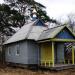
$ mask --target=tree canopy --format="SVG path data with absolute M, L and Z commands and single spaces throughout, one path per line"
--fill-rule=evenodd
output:
M 50 19 L 50 17 L 46 14 L 45 7 L 45 6 L 33 0 L 3 0 L 7 3 L 3 4 L 0 4 L 0 33 L 8 35 L 11 35 L 16 32 L 15 31 L 13 28 L 14 27 L 20 27 L 20 28 L 25 24 L 28 19 L 30 19 L 31 16 L 32 18 L 34 8 L 36 10 L 36 14 L 37 18 L 41 19 L 45 22 L 51 21 L 50 22 L 56 23 L 56 20 Z M 31 12 L 29 13 L 31 14 L 26 15 L 27 11 Z
M 8 5 L 3 4 L 1 5 L 0 6 L 0 33 L 7 34 L 5 35 L 10 35 L 15 32 L 13 28 L 12 30 L 12 27 L 21 27 L 22 24 L 23 26 L 24 21 L 23 23 L 24 19 L 24 16 L 19 13 L 15 10 L 13 9 L 12 11 Z
M 34 15 L 33 14 L 32 10 L 33 11 L 35 8 L 36 12 L 37 18 L 41 19 L 45 22 L 49 21 L 52 22 L 56 23 L 56 20 L 50 18 L 47 14 L 45 10 L 46 7 L 43 5 L 39 3 L 34 0 L 4 0 L 10 3 L 10 5 L 9 3 L 10 7 L 15 8 L 22 14 L 26 16 L 24 17 L 29 17 L 29 15 L 25 15 L 26 11 L 27 12 L 26 8 L 27 10 L 27 7 L 30 12 L 30 16 Z

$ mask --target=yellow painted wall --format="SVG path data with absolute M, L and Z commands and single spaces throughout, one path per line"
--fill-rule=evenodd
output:
M 44 60 L 48 61 L 47 60 L 49 61 L 50 60 L 51 62 L 52 58 L 52 47 L 51 43 L 47 42 L 49 43 L 45 43 L 41 44 L 41 61 L 46 61 Z

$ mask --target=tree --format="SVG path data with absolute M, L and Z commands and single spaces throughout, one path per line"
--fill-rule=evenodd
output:
M 74 30 L 75 26 L 75 14 L 71 13 L 67 16 L 68 18 L 68 22 L 67 23 L 72 31 L 73 32 L 75 32 L 75 28 Z
M 56 23 L 56 20 L 50 19 L 50 17 L 49 17 L 44 9 L 45 9 L 45 6 L 33 0 L 4 0 L 8 2 L 11 8 L 15 9 L 15 7 L 18 11 L 19 12 L 26 17 L 25 18 L 25 19 L 29 19 L 33 14 L 33 11 L 35 8 L 36 12 L 37 18 L 41 19 L 45 22 L 49 21 L 52 22 Z M 30 15 L 28 15 L 24 14 L 28 11 L 30 11 Z M 27 9 L 28 9 L 28 10 L 27 11 Z
M 0 3 L 0 63 L 4 58 L 4 52 L 3 47 L 4 49 L 3 44 L 3 43 L 5 40 L 4 36 L 8 36 L 9 34 L 9 36 L 13 34 L 14 32 L 15 34 L 15 29 L 14 31 L 13 27 L 22 27 L 20 26 L 24 25 L 25 21 L 24 16 L 19 13 L 19 12 L 15 10 L 10 8 L 8 5 L 3 4 L 1 5 Z
M 24 21 L 24 16 L 19 13 L 15 10 L 13 9 L 12 11 L 8 5 L 3 4 L 1 5 L 0 6 L 0 33 L 3 35 L 12 35 L 12 33 L 15 33 L 15 29 L 14 31 L 13 27 L 21 27 L 23 25 L 25 20 Z
M 25 24 L 29 17 L 33 15 L 33 10 L 35 9 L 36 10 L 36 14 L 38 18 L 43 20 L 45 22 L 49 21 L 55 23 L 58 21 L 49 18 L 49 16 L 47 16 L 46 11 L 42 10 L 45 9 L 45 8 L 46 7 L 41 4 L 33 0 L 4 0 L 8 2 L 5 4 L 0 5 L 0 33 L 3 35 L 11 35 L 16 32 L 15 31 L 13 28 L 14 27 L 19 27 L 20 28 Z M 27 10 L 28 11 L 30 11 L 30 15 L 26 15 Z

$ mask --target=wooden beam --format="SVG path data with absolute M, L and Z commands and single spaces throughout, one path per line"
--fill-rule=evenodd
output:
M 72 64 L 74 64 L 74 49 L 72 45 Z
M 52 65 L 54 68 L 54 42 L 52 42 Z
M 50 41 L 54 41 L 59 42 L 57 41 L 62 42 L 75 42 L 75 40 L 73 39 L 61 39 L 53 38 L 55 39 L 50 39 Z
M 63 39 L 53 38 L 53 39 L 41 40 L 37 42 L 40 43 L 53 41 L 58 42 L 75 42 L 75 40 L 73 39 Z

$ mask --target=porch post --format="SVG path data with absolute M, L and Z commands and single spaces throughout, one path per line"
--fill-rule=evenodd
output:
M 54 42 L 52 42 L 52 65 L 54 68 Z
M 72 45 L 72 64 L 74 64 L 74 49 Z

